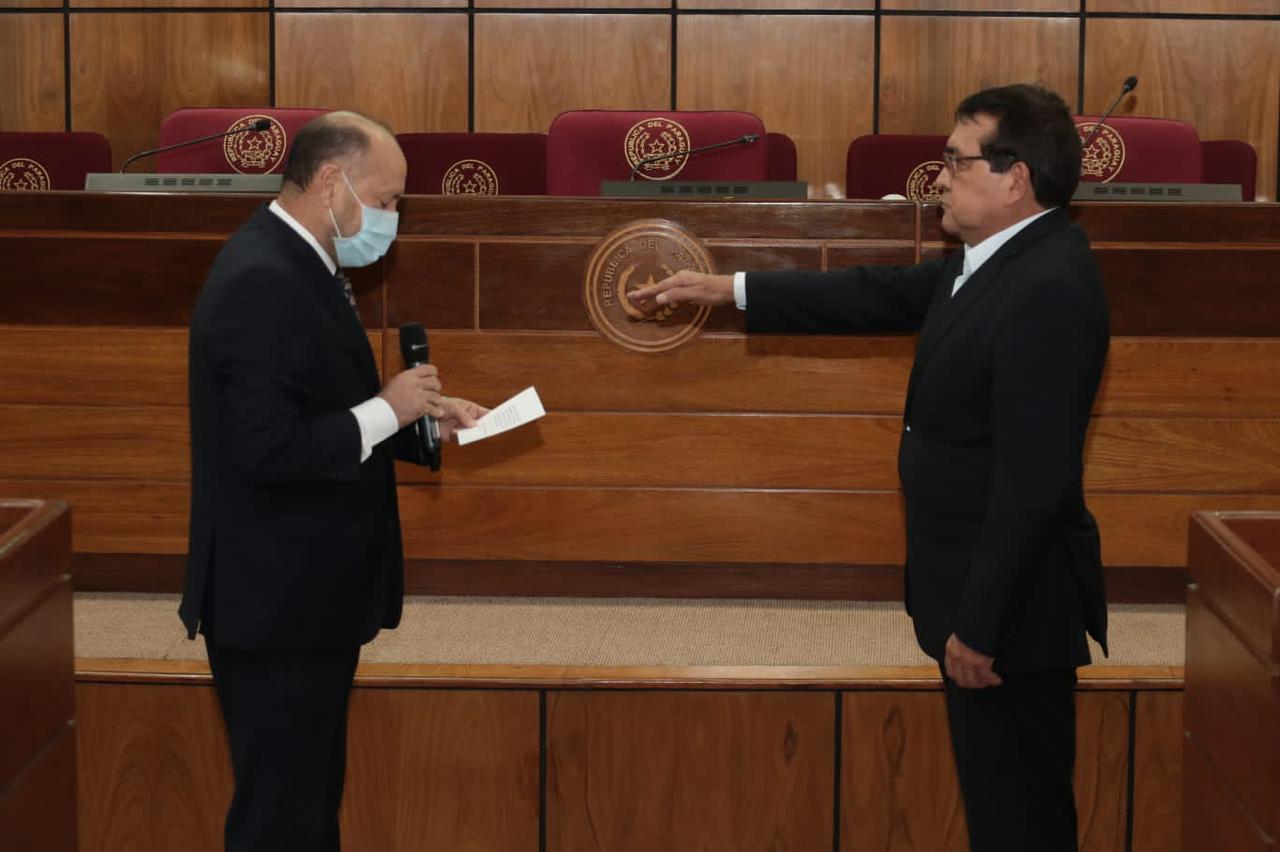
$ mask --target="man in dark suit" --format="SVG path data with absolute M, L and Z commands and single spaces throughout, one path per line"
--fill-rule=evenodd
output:
M 180 614 L 192 638 L 202 631 L 229 739 L 236 788 L 225 826 L 227 851 L 339 850 L 338 811 L 343 788 L 348 700 L 361 645 L 400 620 L 404 584 L 392 446 L 408 434 L 399 432 L 425 414 L 439 418 L 443 440 L 484 411 L 470 402 L 442 397 L 436 368 L 428 365 L 401 372 L 383 385 L 343 267 L 368 265 L 385 253 L 397 231 L 396 205 L 404 189 L 406 161 L 390 131 L 355 113 L 332 113 L 307 124 L 293 141 L 279 198 L 258 210 L 221 250 L 200 293 L 191 324 L 189 367 L 192 456 L 192 503 L 188 565 Z
M 1101 282 L 1086 235 L 1070 222 L 1066 209 L 1079 179 L 1081 146 L 1067 107 L 1059 97 L 1038 87 L 1018 85 L 980 91 L 960 103 L 939 178 L 943 228 L 964 242 L 964 251 L 912 267 L 863 267 L 822 273 L 782 272 L 712 276 L 683 272 L 631 296 L 665 303 L 736 304 L 745 309 L 749 332 L 851 333 L 912 330 L 921 332 L 908 387 L 899 457 L 907 531 L 906 602 L 921 648 L 941 664 L 952 739 L 973 851 L 1054 852 L 1078 848 L 1072 779 L 1075 750 L 1075 668 L 1090 661 L 1086 631 L 1105 646 L 1106 618 L 1098 530 L 1082 496 L 1082 449 L 1109 342 L 1108 314 Z

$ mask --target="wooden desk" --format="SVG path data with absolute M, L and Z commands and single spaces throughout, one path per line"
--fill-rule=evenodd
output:
M 401 492 L 410 591 L 446 593 L 896 597 L 904 548 L 895 459 L 902 401 L 913 347 L 911 338 L 744 337 L 740 312 L 717 308 L 700 340 L 671 355 L 622 352 L 593 331 L 581 301 L 585 266 L 595 244 L 621 223 L 653 217 L 676 221 L 705 241 L 719 270 L 905 263 L 946 250 L 933 209 L 908 203 L 719 202 L 423 196 L 403 201 L 400 238 L 387 259 L 355 276 L 361 314 L 388 373 L 399 367 L 394 330 L 402 321 L 425 321 L 448 391 L 492 403 L 537 384 L 549 415 L 535 427 L 466 449 L 450 447 L 440 475 L 402 467 Z M 0 322 L 0 492 L 68 499 L 77 510 L 74 571 L 79 588 L 173 590 L 180 586 L 188 510 L 185 326 L 205 273 L 224 239 L 264 200 L 244 196 L 0 195 Z M 1195 509 L 1280 509 L 1280 305 L 1273 278 L 1280 251 L 1280 206 L 1263 204 L 1183 205 L 1093 204 L 1072 211 L 1096 243 L 1112 307 L 1115 339 L 1087 452 L 1086 488 L 1101 525 L 1111 592 L 1121 599 L 1181 598 L 1187 517 Z
M 1189 567 L 1194 583 L 1188 595 L 1184 719 L 1184 852 L 1249 852 L 1278 849 L 1280 830 L 1280 513 L 1206 513 L 1195 514 L 1189 537 Z
M 54 502 L 0 499 L 0 751 L 0 834 L 5 849 L 77 852 L 75 695 L 74 697 L 70 564 L 70 514 L 65 504 Z

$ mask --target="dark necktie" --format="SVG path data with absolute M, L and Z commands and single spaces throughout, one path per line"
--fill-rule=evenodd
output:
M 336 275 L 337 279 L 342 287 L 345 298 L 355 314 L 359 319 L 359 313 L 356 301 L 354 296 L 352 284 L 350 280 L 340 268 Z

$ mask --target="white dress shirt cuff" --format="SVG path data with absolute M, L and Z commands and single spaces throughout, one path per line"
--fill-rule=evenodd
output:
M 734 274 L 733 281 L 733 293 L 736 306 L 739 310 L 746 310 L 746 272 L 739 271 Z
M 395 434 L 399 429 L 398 418 L 389 403 L 381 397 L 375 396 L 350 409 L 357 421 L 361 437 L 361 464 L 370 457 L 375 446 Z

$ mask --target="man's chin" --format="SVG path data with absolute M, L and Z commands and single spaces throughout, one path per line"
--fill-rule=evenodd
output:
M 940 208 L 939 219 L 940 217 L 940 226 L 943 231 L 952 236 L 958 236 L 957 228 L 955 222 L 954 217 L 950 209 L 947 205 L 943 204 Z

